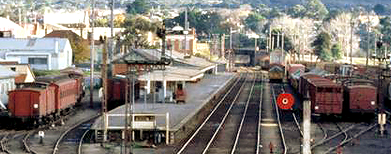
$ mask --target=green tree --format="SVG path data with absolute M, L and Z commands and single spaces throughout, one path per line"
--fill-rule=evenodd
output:
M 380 19 L 380 23 L 379 30 L 380 28 L 380 33 L 383 34 L 382 40 L 387 44 L 390 44 L 391 42 L 391 18 L 387 16 L 387 17 L 382 18 Z
M 223 22 L 222 23 L 223 20 L 221 16 L 216 12 L 210 12 L 202 13 L 201 11 L 197 10 L 191 10 L 189 11 L 188 12 L 188 20 L 190 27 L 194 27 L 196 30 L 197 34 L 199 34 L 198 36 L 206 35 L 214 33 L 220 33 L 218 34 L 224 33 L 229 31 L 229 28 L 225 26 L 222 26 Z M 185 12 L 181 12 L 179 16 L 175 17 L 174 19 L 170 19 L 166 20 L 165 25 L 166 23 L 166 27 L 173 27 L 177 25 L 184 27 L 185 16 Z
M 316 37 L 315 41 L 311 44 L 314 48 L 314 52 L 316 56 L 317 55 L 320 60 L 326 61 L 330 61 L 332 55 L 330 51 L 331 45 L 331 38 L 329 33 L 325 32 L 320 32 Z
M 245 22 L 245 24 L 248 28 L 257 33 L 260 33 L 262 28 L 260 23 L 265 20 L 265 17 L 260 14 L 256 13 L 252 12 L 254 13 L 249 14 L 249 16 L 244 20 Z
M 125 29 L 122 35 L 125 39 L 120 43 L 128 46 L 132 46 L 134 48 L 153 48 L 155 47 L 149 45 L 147 41 L 147 33 L 150 32 L 156 32 L 156 31 L 161 24 L 152 22 L 148 19 L 142 16 L 128 16 L 125 20 L 123 27 L 125 27 Z
M 298 4 L 288 9 L 288 15 L 289 15 L 293 18 L 301 18 L 305 16 L 306 8 L 302 5 Z
M 376 4 L 373 9 L 374 10 L 376 14 L 380 15 L 384 15 L 387 11 L 387 9 L 384 5 L 380 4 Z
M 96 19 L 94 20 L 95 24 L 94 22 L 95 25 L 93 26 L 98 27 L 108 27 L 109 25 L 108 20 L 104 18 L 102 19 Z
M 268 19 L 278 18 L 282 16 L 282 14 L 278 8 L 274 7 L 275 8 L 272 8 L 268 16 L 270 18 Z
M 336 60 L 341 59 L 342 57 L 342 52 L 341 45 L 338 43 L 337 43 L 333 45 L 331 49 L 331 54 L 333 59 Z
M 126 12 L 129 14 L 143 14 L 148 12 L 150 8 L 146 3 L 145 0 L 135 0 L 134 2 L 129 5 L 126 6 Z
M 322 20 L 327 17 L 328 12 L 327 8 L 324 5 L 320 0 L 307 0 L 307 2 L 305 6 L 306 8 L 306 16 L 313 19 Z

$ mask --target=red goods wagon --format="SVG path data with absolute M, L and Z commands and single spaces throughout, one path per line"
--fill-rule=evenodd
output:
M 45 117 L 50 115 L 55 112 L 55 104 L 53 103 L 55 100 L 54 95 L 54 88 L 43 87 L 39 88 L 39 87 L 32 88 L 28 87 L 14 90 L 9 92 L 9 102 L 8 107 L 12 117 L 20 119 L 24 122 L 28 121 L 32 122 L 37 121 Z
M 64 79 L 66 80 L 61 80 L 50 84 L 50 86 L 54 87 L 55 89 L 55 102 L 56 110 L 59 111 L 66 109 L 74 105 L 77 101 L 78 96 L 77 95 L 77 83 L 75 79 Z
M 354 113 L 371 113 L 375 112 L 377 105 L 376 106 L 377 94 L 377 89 L 372 81 L 364 80 L 348 80 L 343 83 L 344 87 L 345 108 L 349 110 L 349 112 Z
M 107 79 L 107 92 L 108 102 L 107 106 L 109 110 L 119 106 L 125 103 L 126 92 L 126 88 L 128 84 L 129 86 L 129 92 L 128 90 L 129 99 L 132 99 L 133 94 L 132 93 L 132 87 L 131 85 L 132 81 L 129 81 L 127 79 L 121 78 L 110 78 L 112 79 Z M 140 84 L 136 81 L 134 83 L 134 94 L 135 100 L 139 99 Z
M 326 79 L 318 75 L 314 74 L 305 74 L 300 77 L 298 86 L 300 96 L 303 97 L 307 97 L 308 99 L 309 95 L 308 91 L 309 85 L 309 80 L 314 80 L 318 79 L 322 80 Z
M 311 107 L 313 111 L 313 113 L 320 114 L 342 114 L 343 104 L 343 95 L 342 86 L 331 81 L 331 80 L 326 79 L 324 80 L 318 79 L 316 80 L 310 80 L 309 83 L 309 91 L 311 103 Z

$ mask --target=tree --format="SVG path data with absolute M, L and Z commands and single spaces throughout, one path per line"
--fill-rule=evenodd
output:
M 315 41 L 311 44 L 314 48 L 314 52 L 316 56 L 317 55 L 320 60 L 326 61 L 330 61 L 331 59 L 332 54 L 330 53 L 331 43 L 331 39 L 330 34 L 329 34 L 326 32 L 321 32 L 321 33 L 317 35 Z
M 381 19 L 380 18 L 380 23 L 379 30 L 380 28 L 380 33 L 383 34 L 383 39 L 382 37 L 383 42 L 388 43 L 386 44 L 390 44 L 391 42 L 391 18 L 387 16 L 388 17 L 385 17 Z
M 261 24 L 260 24 L 264 19 L 265 21 L 265 17 L 257 13 L 253 13 L 255 12 L 251 13 L 244 21 L 245 21 L 245 24 L 248 28 L 257 33 L 260 33 L 262 28 L 263 27 L 259 27 L 263 25 Z
M 327 8 L 324 5 L 320 0 L 307 0 L 307 2 L 305 6 L 306 8 L 306 16 L 313 19 L 322 20 L 327 16 L 328 12 Z
M 135 0 L 134 2 L 129 5 L 126 6 L 126 12 L 129 14 L 143 14 L 149 11 L 150 7 L 146 4 L 145 0 Z
M 387 8 L 385 6 L 381 4 L 376 4 L 373 9 L 377 15 L 383 15 L 387 12 Z
M 196 30 L 197 34 L 199 34 L 198 36 L 206 35 L 220 33 L 218 34 L 224 33 L 229 31 L 229 27 L 223 26 L 222 27 L 223 21 L 223 20 L 221 16 L 216 12 L 208 12 L 204 13 L 198 10 L 192 10 L 188 11 L 188 20 L 190 27 L 194 27 Z M 170 19 L 166 20 L 166 27 L 173 27 L 177 25 L 184 27 L 185 16 L 185 12 L 181 12 L 179 16 L 175 17 L 174 19 Z
M 306 8 L 303 6 L 299 4 L 296 5 L 288 9 L 288 15 L 289 15 L 293 18 L 303 18 L 305 14 Z
M 342 58 L 342 54 L 341 45 L 338 43 L 337 43 L 333 45 L 331 49 L 331 54 L 333 58 L 333 60 L 337 60 Z
M 147 41 L 147 35 L 145 35 L 149 32 L 156 32 L 156 31 L 161 24 L 152 22 L 148 19 L 142 16 L 128 16 L 125 20 L 123 27 L 125 27 L 125 31 L 121 34 L 124 38 L 122 42 L 121 43 L 128 46 L 132 46 L 134 48 L 155 48 L 151 46 L 150 46 Z

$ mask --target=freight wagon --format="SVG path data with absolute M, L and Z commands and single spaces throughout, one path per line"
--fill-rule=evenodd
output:
M 345 79 L 340 83 L 336 83 L 331 80 L 321 76 L 314 74 L 302 74 L 299 80 L 299 84 L 291 84 L 294 89 L 298 89 L 297 91 L 300 97 L 311 101 L 311 108 L 313 113 L 327 115 L 337 115 L 355 113 L 374 113 L 377 108 L 377 89 L 372 81 L 360 79 Z M 291 83 L 298 82 L 296 81 L 292 81 Z M 295 78 L 290 78 L 293 80 Z
M 70 109 L 80 101 L 84 95 L 84 87 L 82 74 L 74 74 L 70 73 L 68 74 L 64 74 L 57 76 L 50 76 L 40 77 L 36 79 L 36 82 L 32 83 L 18 85 L 15 90 L 9 91 L 8 96 L 9 96 L 8 113 L 11 125 L 15 126 L 16 125 L 24 127 L 38 126 L 43 124 L 47 124 L 55 120 L 59 120 L 63 116 L 69 113 Z
M 356 113 L 374 113 L 377 107 L 377 89 L 372 81 L 368 80 L 358 79 L 351 79 L 343 81 L 344 91 L 344 106 L 345 112 Z

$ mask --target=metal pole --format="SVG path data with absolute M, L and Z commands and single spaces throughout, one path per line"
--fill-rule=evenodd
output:
M 129 86 L 130 80 L 129 82 L 129 77 L 127 77 L 127 81 L 125 87 L 126 87 L 125 92 L 125 125 L 124 138 L 123 136 L 124 142 L 124 150 L 125 154 L 129 153 L 127 151 L 128 134 L 128 117 L 129 101 Z M 129 70 L 128 67 L 127 69 Z
M 377 52 L 377 48 L 376 44 L 377 40 L 377 34 L 375 34 L 374 42 L 375 44 L 375 48 L 374 46 L 375 50 L 375 56 L 376 54 L 375 61 L 376 61 L 377 56 L 378 58 Z M 379 62 L 380 62 L 380 61 L 379 60 Z
M 114 10 L 114 0 L 111 0 L 111 29 L 110 46 L 108 47 L 110 47 L 108 51 L 109 51 L 108 54 L 108 59 L 109 63 L 108 70 L 108 76 L 110 79 L 113 75 L 112 73 L 113 67 L 112 62 L 111 64 L 112 57 L 114 53 L 114 12 L 113 14 Z
M 232 51 L 232 27 L 230 27 L 230 48 Z
M 95 11 L 94 13 L 95 5 L 95 0 L 92 0 L 92 20 L 91 18 L 92 23 L 91 28 L 92 28 L 90 41 L 91 41 L 90 58 L 90 107 L 93 108 L 93 89 L 94 83 L 93 85 L 94 73 L 94 47 L 95 44 L 94 39 L 94 27 Z
M 351 36 L 350 41 L 350 64 L 352 64 L 352 59 L 353 45 L 353 33 L 354 23 L 352 20 L 351 25 L 351 34 L 350 38 Z M 368 53 L 367 51 L 366 62 L 366 67 L 368 64 Z
M 277 42 L 276 48 L 279 48 L 280 46 L 280 41 L 279 43 L 280 39 L 280 33 L 278 31 L 277 36 L 277 40 L 276 44 Z
M 271 31 L 271 27 L 269 27 L 269 42 L 268 47 L 270 48 L 267 48 L 273 50 L 272 45 L 272 38 Z M 269 51 L 270 50 L 266 51 L 269 52 Z
M 311 129 L 310 131 L 311 123 L 311 101 L 306 100 L 308 101 L 303 101 L 303 131 L 303 149 L 302 153 L 305 154 L 311 154 L 310 135 Z

